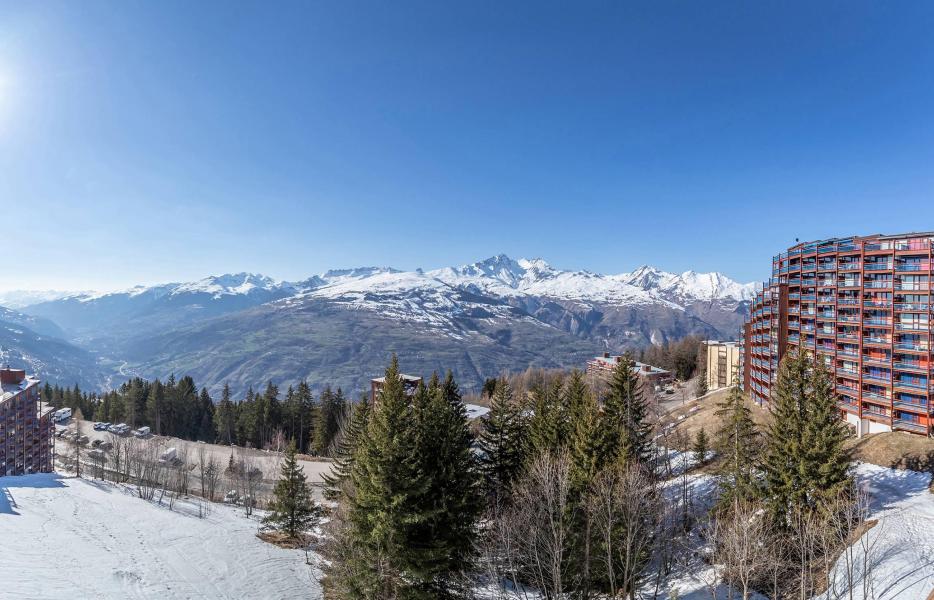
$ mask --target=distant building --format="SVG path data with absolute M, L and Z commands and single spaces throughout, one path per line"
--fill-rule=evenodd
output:
M 413 396 L 422 380 L 421 377 L 403 374 L 399 374 L 402 380 L 405 393 L 409 396 Z M 385 382 L 385 377 L 371 379 L 371 405 L 374 405 L 379 394 Z
M 713 391 L 731 386 L 735 378 L 740 378 L 740 356 L 741 342 L 706 341 L 706 373 L 708 390 Z
M 608 352 L 600 356 L 595 357 L 587 363 L 587 374 L 606 379 L 611 375 L 616 366 L 625 357 L 618 355 L 612 355 Z M 650 365 L 635 361 L 633 371 L 654 385 L 662 385 L 672 381 L 673 377 L 669 371 Z
M 0 369 L 0 476 L 18 475 L 52 471 L 53 432 L 52 417 L 53 409 L 40 401 L 39 380 L 27 376 L 25 371 L 7 368 Z

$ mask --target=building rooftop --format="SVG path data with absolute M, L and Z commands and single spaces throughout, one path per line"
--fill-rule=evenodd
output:
M 650 365 L 636 361 L 634 361 L 634 370 L 644 374 L 659 375 L 668 374 L 669 371 Z M 618 363 L 622 356 L 618 355 L 609 355 L 606 354 L 594 357 L 594 361 L 605 363 L 606 366 L 611 367 Z
M 422 380 L 421 377 L 404 374 L 399 374 L 400 378 L 405 382 L 403 383 L 416 384 Z M 379 377 L 371 380 L 373 382 L 381 384 L 385 382 L 385 377 Z
M 15 394 L 39 383 L 39 379 L 26 375 L 24 370 L 11 369 L 8 367 L 0 368 L 0 401 L 5 400 Z

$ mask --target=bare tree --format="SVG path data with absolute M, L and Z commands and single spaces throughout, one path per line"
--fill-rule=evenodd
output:
M 529 584 L 535 587 L 547 598 L 561 598 L 565 592 L 568 541 L 570 520 L 568 515 L 570 482 L 568 457 L 564 454 L 553 454 L 544 453 L 533 460 L 524 476 L 514 488 L 511 504 L 503 508 L 499 507 L 495 519 L 493 551 L 499 555 L 491 557 L 486 561 L 489 568 L 496 564 L 497 574 L 504 574 L 518 587 L 521 572 L 527 577 Z
M 593 483 L 590 504 L 596 530 L 601 539 L 602 562 L 611 597 L 626 596 L 634 599 L 637 587 L 651 558 L 655 542 L 660 506 L 659 495 L 653 478 L 637 466 L 613 465 L 600 472 Z
M 723 577 L 732 587 L 736 587 L 740 592 L 743 600 L 748 600 L 753 591 L 753 585 L 757 582 L 765 579 L 771 557 L 770 540 L 772 534 L 769 520 L 764 509 L 758 503 L 742 501 L 737 499 L 728 510 L 724 510 L 715 518 L 712 530 L 715 549 L 714 557 L 716 562 L 723 566 Z

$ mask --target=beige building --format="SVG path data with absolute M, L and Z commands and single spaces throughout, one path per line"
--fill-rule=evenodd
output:
M 730 386 L 736 378 L 740 376 L 740 342 L 730 342 L 706 341 L 707 352 L 706 373 L 708 390 L 712 391 Z

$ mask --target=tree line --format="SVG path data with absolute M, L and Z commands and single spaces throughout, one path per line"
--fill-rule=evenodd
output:
M 149 426 L 154 434 L 176 437 L 183 439 L 282 450 L 290 443 L 294 443 L 297 452 L 328 455 L 350 403 L 340 388 L 334 391 L 327 386 L 316 398 L 306 380 L 289 387 L 283 396 L 271 380 L 261 394 L 250 388 L 243 399 L 234 399 L 227 383 L 223 388 L 220 400 L 216 404 L 205 386 L 199 390 L 190 375 L 176 380 L 174 374 L 165 381 L 133 378 L 114 390 L 101 394 L 81 392 L 80 387 L 64 388 L 46 383 L 41 394 L 42 400 L 56 407 L 70 407 L 88 420 L 127 424 L 133 427 Z
M 823 364 L 803 355 L 787 357 L 780 367 L 771 426 L 761 431 L 753 421 L 743 393 L 735 385 L 718 408 L 720 425 L 710 439 L 694 440 L 695 466 L 673 467 L 666 429 L 660 429 L 643 393 L 643 381 L 633 372 L 631 357 L 620 363 L 598 396 L 580 372 L 541 379 L 524 393 L 516 393 L 505 377 L 492 386 L 491 406 L 476 435 L 472 434 L 452 374 L 434 377 L 407 396 L 394 358 L 386 372 L 386 383 L 373 407 L 364 401 L 347 414 L 338 436 L 333 469 L 327 480 L 327 496 L 335 502 L 324 536 L 324 587 L 328 598 L 469 598 L 480 574 L 501 596 L 532 587 L 546 598 L 630 598 L 661 594 L 676 563 L 696 551 L 696 530 L 713 546 L 711 589 L 724 584 L 746 599 L 756 590 L 772 597 L 811 597 L 822 585 L 856 585 L 831 575 L 832 562 L 863 521 L 865 505 L 854 487 L 844 443 L 847 433 L 837 413 L 831 378 Z M 717 502 L 708 514 L 697 514 L 687 476 L 688 468 L 715 469 Z M 718 455 L 713 467 L 706 467 L 709 446 Z

